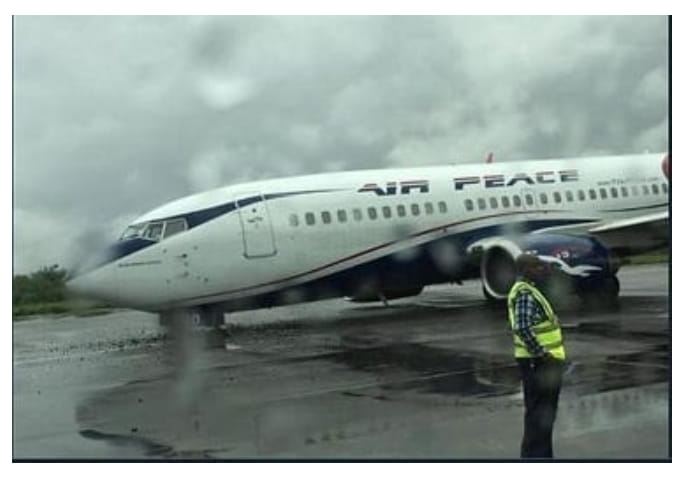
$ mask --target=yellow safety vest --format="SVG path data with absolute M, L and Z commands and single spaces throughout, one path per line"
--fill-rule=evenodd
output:
M 544 318 L 540 323 L 532 326 L 532 330 L 540 345 L 548 352 L 552 354 L 555 358 L 565 360 L 565 352 L 560 325 L 557 317 L 551 305 L 540 291 L 536 287 L 529 283 L 519 279 L 511 288 L 508 295 L 508 315 L 514 338 L 514 354 L 516 358 L 528 358 L 532 357 L 521 338 L 515 332 L 515 319 L 514 300 L 520 292 L 525 291 L 531 293 L 534 298 L 541 306 L 543 310 Z

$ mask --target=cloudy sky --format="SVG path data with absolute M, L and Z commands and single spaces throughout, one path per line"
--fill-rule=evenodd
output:
M 285 175 L 375 167 L 414 166 L 480 161 L 492 150 L 497 160 L 665 151 L 668 143 L 668 22 L 662 17 L 14 17 L 14 273 L 24 273 L 55 262 L 67 266 L 91 246 L 115 238 L 129 220 L 169 200 L 220 185 Z

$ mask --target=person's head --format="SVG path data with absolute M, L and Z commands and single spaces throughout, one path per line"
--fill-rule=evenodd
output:
M 547 262 L 542 261 L 536 254 L 524 252 L 517 257 L 516 262 L 516 270 L 519 276 L 534 280 L 539 280 L 545 277 L 547 273 Z

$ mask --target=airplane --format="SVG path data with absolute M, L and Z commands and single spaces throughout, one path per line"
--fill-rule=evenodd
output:
M 225 313 L 339 297 L 357 301 L 382 301 L 418 295 L 427 285 L 481 279 L 484 296 L 491 301 L 503 301 L 515 279 L 514 260 L 521 252 L 534 251 L 546 260 L 551 270 L 562 272 L 565 293 L 573 294 L 582 300 L 615 303 L 619 293 L 618 269 L 631 255 L 668 246 L 670 239 L 669 212 L 670 157 L 669 153 L 496 162 L 489 156 L 485 164 L 468 164 L 326 173 L 236 184 L 196 194 L 163 205 L 135 219 L 116 242 L 67 284 L 70 291 L 115 305 L 158 313 L 163 324 L 189 320 L 203 326 L 221 327 Z

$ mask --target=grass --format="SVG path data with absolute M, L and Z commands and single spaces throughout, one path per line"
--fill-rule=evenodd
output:
M 38 316 L 49 315 L 58 318 L 68 316 L 72 316 L 87 317 L 106 314 L 112 311 L 112 308 L 104 304 L 85 301 L 60 301 L 58 302 L 40 303 L 13 305 L 12 315 L 14 320 L 25 320 Z
M 665 249 L 654 251 L 629 258 L 628 263 L 629 264 L 639 265 L 646 264 L 665 263 L 669 262 L 670 258 L 669 250 Z
M 58 318 L 68 316 L 88 317 L 92 316 L 103 315 L 112 312 L 112 308 L 104 304 L 87 301 L 72 301 L 64 301 L 44 303 L 13 305 L 12 315 L 14 320 L 24 320 L 39 316 L 49 315 Z M 669 262 L 670 258 L 669 249 L 661 249 L 629 258 L 627 264 L 639 265 L 648 264 L 665 263 Z

